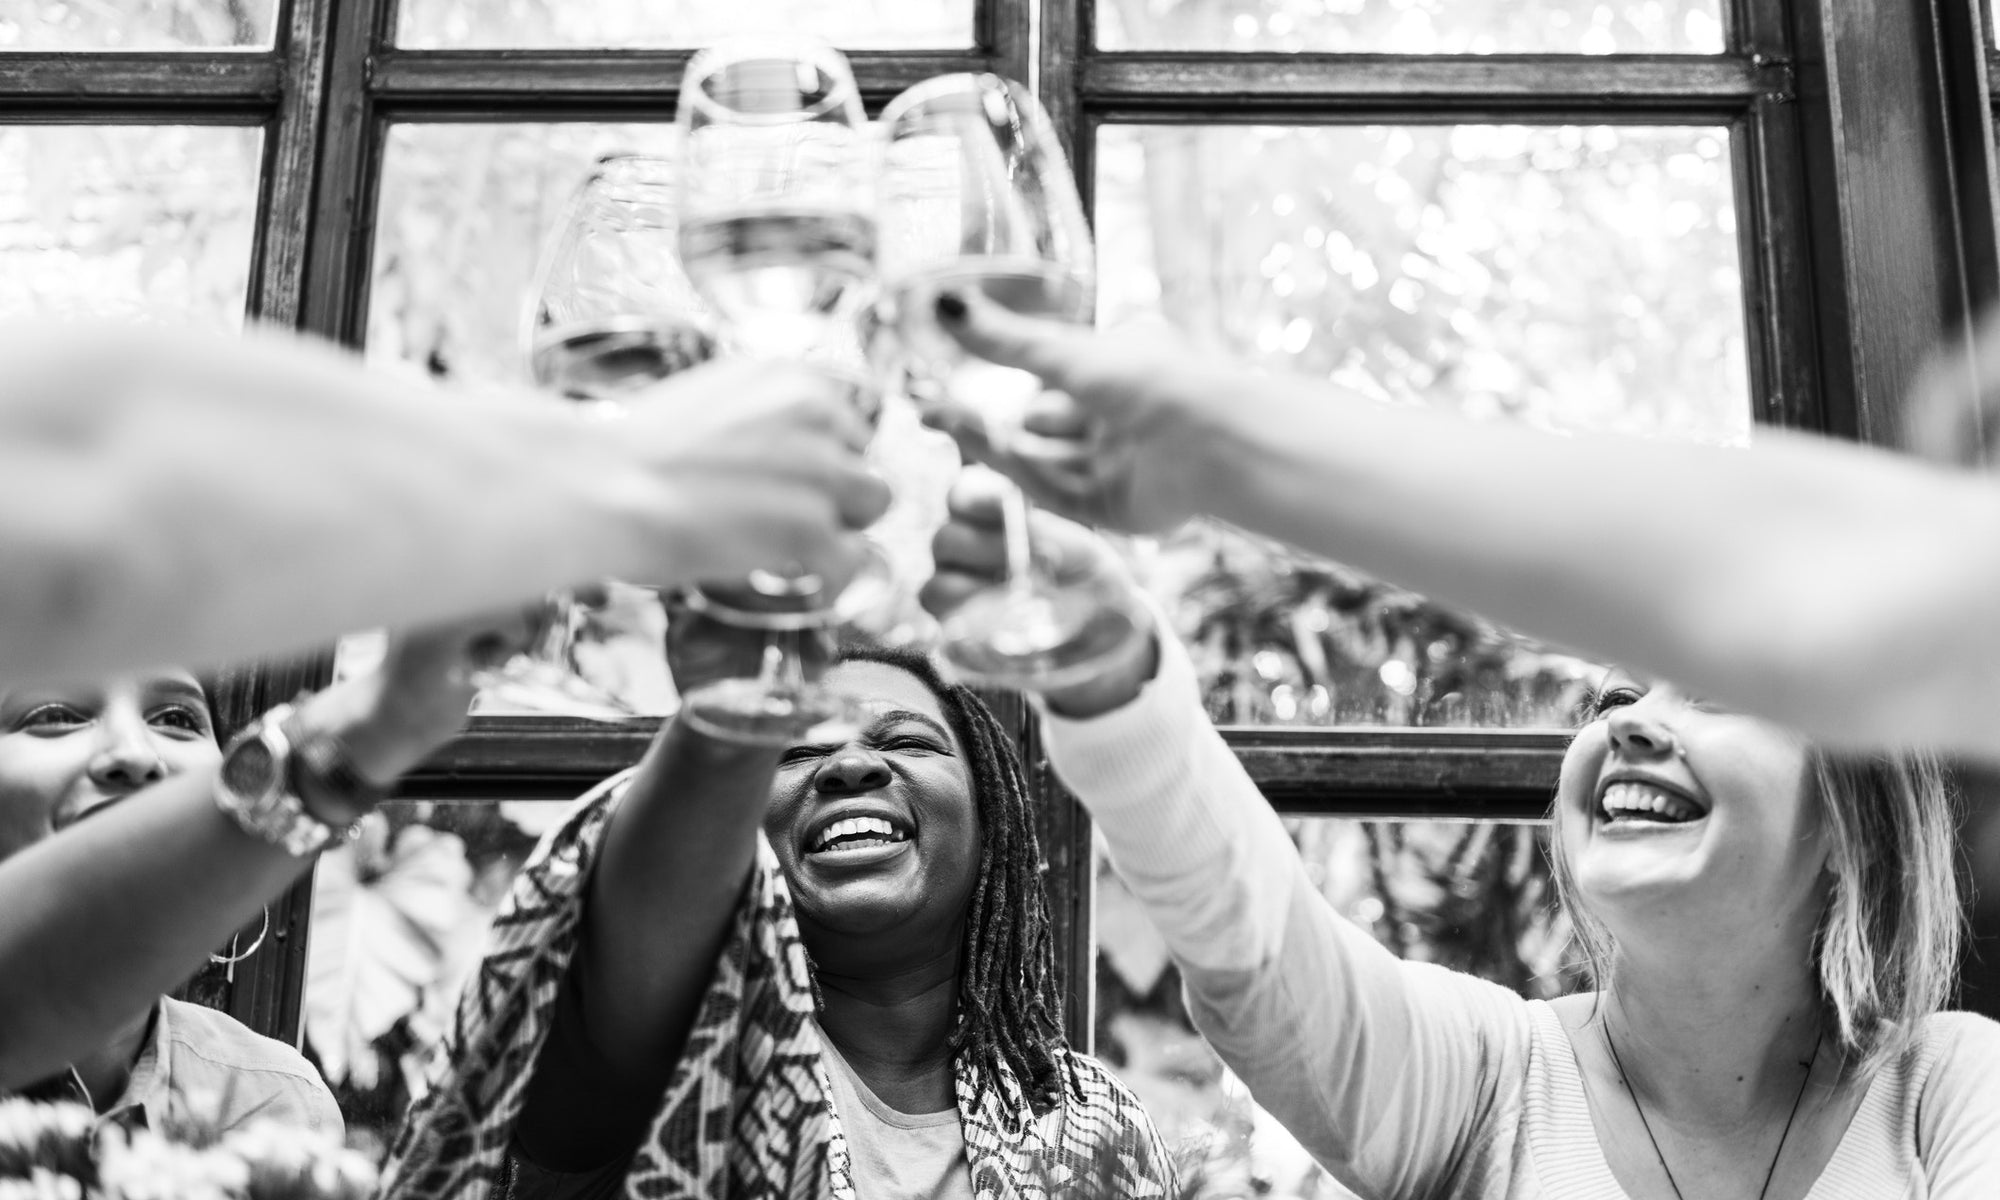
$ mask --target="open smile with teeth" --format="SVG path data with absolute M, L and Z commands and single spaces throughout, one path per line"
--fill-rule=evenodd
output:
M 1607 823 L 1646 822 L 1661 824 L 1682 824 L 1696 820 L 1706 815 L 1703 809 L 1679 794 L 1648 783 L 1627 780 L 1615 782 L 1606 788 L 1600 801 L 1600 814 Z
M 837 854 L 892 845 L 908 841 L 910 836 L 885 819 L 873 817 L 854 817 L 833 822 L 818 834 L 809 848 L 809 854 Z

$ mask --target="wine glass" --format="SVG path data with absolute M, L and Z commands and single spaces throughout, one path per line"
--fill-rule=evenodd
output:
M 1078 193 L 1050 121 L 1025 86 L 982 72 L 935 77 L 897 96 L 884 112 L 880 192 L 882 303 L 915 391 L 944 398 L 981 421 L 993 443 L 1024 453 L 1050 449 L 1023 428 L 1028 411 L 1042 390 L 1036 376 L 969 356 L 935 323 L 935 302 L 946 291 L 974 291 L 1014 312 L 1084 325 L 1093 318 L 1095 275 L 1091 238 Z M 1058 578 L 1033 554 L 1028 503 L 1011 484 L 1003 490 L 1008 570 L 1002 583 L 976 594 L 941 623 L 940 644 L 945 659 L 970 678 L 1003 686 L 1059 687 L 1088 678 L 1101 662 L 1143 635 L 1144 619 L 1128 589 L 1109 577 L 1090 574 Z
M 680 268 L 677 243 L 675 171 L 672 160 L 635 154 L 602 156 L 569 201 L 543 255 L 524 330 L 529 370 L 538 386 L 575 404 L 584 419 L 615 419 L 631 396 L 673 374 L 712 359 L 722 348 L 713 319 Z M 658 619 L 640 608 L 658 609 L 658 595 L 639 586 L 606 580 L 591 588 L 549 594 L 538 613 L 536 631 L 526 651 L 474 678 L 488 698 L 510 707 L 612 720 L 639 715 L 622 697 L 592 682 L 579 668 L 578 651 L 591 631 L 642 628 Z
M 682 260 L 696 287 L 750 352 L 790 358 L 822 339 L 826 323 L 842 321 L 867 302 L 875 277 L 876 224 L 873 204 L 871 135 L 848 64 L 840 52 L 812 38 L 756 34 L 720 42 L 696 55 L 686 70 L 677 117 L 685 146 L 681 199 Z
M 685 149 L 680 198 L 680 254 L 689 278 L 746 353 L 804 360 L 845 380 L 864 413 L 879 408 L 859 347 L 860 325 L 872 302 L 876 229 L 872 200 L 870 134 L 850 69 L 840 52 L 809 38 L 761 34 L 722 42 L 697 54 L 684 75 L 678 117 Z M 782 743 L 811 727 L 859 721 L 851 705 L 807 679 L 800 652 L 804 639 L 827 637 L 829 629 L 893 595 L 894 575 L 879 548 L 872 546 L 850 576 L 831 581 L 784 563 L 752 574 L 744 587 L 701 586 L 688 594 L 689 606 L 727 623 L 768 633 L 762 667 L 756 676 L 707 683 L 682 696 L 682 718 L 710 735 L 737 741 Z

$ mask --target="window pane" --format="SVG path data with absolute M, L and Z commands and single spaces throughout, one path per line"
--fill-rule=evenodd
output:
M 1727 131 L 1701 128 L 1467 126 L 1258 128 L 1112 126 L 1099 131 L 1097 169 L 1101 323 L 1158 311 L 1206 345 L 1279 369 L 1303 372 L 1380 402 L 1449 405 L 1476 417 L 1734 443 L 1748 439 L 1751 419 Z M 1139 564 L 1196 649 L 1218 721 L 1310 724 L 1561 725 L 1593 667 L 1364 576 L 1201 526 L 1144 553 Z
M 0 172 L 0 316 L 135 315 L 233 330 L 242 321 L 254 231 L 262 137 L 258 129 L 209 126 L 0 126 L 0 162 L 23 164 L 24 170 Z
M 816 35 L 846 49 L 902 49 L 971 47 L 974 0 L 597 0 L 588 4 L 547 0 L 402 0 L 398 42 L 418 48 L 539 47 L 681 48 L 702 46 L 726 36 L 782 30 Z
M 1286 824 L 1314 882 L 1334 907 L 1404 959 L 1437 963 L 1500 983 L 1528 997 L 1547 998 L 1575 988 L 1576 978 L 1567 973 L 1568 925 L 1555 911 L 1541 827 L 1489 822 L 1372 822 L 1319 818 L 1287 818 Z M 1258 1181 L 1257 1192 L 1274 1196 L 1349 1197 L 1271 1116 L 1259 1107 L 1192 1026 L 1183 1000 L 1180 977 L 1156 928 L 1100 854 L 1096 905 L 1097 1005 L 1094 1022 L 1096 1051 L 1145 1104 L 1168 1144 L 1194 1156 L 1181 1165 L 1209 1180 Z
M 1479 53 L 1721 53 L 1724 47 L 1720 0 L 1461 0 L 1102 0 L 1098 5 L 1097 45 L 1112 50 L 1269 51 L 1426 54 Z
M 128 50 L 242 47 L 263 48 L 271 47 L 277 0 L 14 0 L 0 12 L 0 51 L 69 49 L 92 50 Z

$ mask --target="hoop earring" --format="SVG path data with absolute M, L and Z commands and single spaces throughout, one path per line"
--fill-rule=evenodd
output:
M 241 932 L 232 935 L 230 953 L 226 955 L 210 953 L 208 957 L 210 962 L 216 965 L 231 967 L 233 976 L 233 966 L 243 961 L 258 951 L 267 939 L 270 927 L 270 915 L 269 905 L 263 906 L 262 923 L 258 934 L 248 949 L 239 951 L 237 945 Z

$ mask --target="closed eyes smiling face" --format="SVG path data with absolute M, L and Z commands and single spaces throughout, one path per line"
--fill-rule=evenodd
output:
M 64 828 L 158 781 L 220 760 L 208 699 L 193 675 L 183 671 L 162 671 L 154 674 L 120 679 L 102 687 L 21 689 L 0 698 L 0 855 L 9 854 L 53 830 Z
M 1595 691 L 1585 722 L 1565 755 L 1555 806 L 1559 837 L 1571 867 L 1580 902 L 1617 934 L 1636 912 L 1700 922 L 1707 927 L 1768 920 L 1779 911 L 1818 902 L 1815 885 L 1826 860 L 1817 801 L 1809 792 L 1806 743 L 1783 727 L 1725 709 L 1664 683 L 1653 683 L 1613 669 Z
M 917 677 L 888 664 L 859 661 L 836 665 L 822 680 L 829 689 L 866 703 L 873 715 L 858 737 L 839 743 L 800 742 L 783 751 L 765 822 L 765 831 L 784 871 L 804 928 L 856 937 L 890 936 L 920 938 L 928 932 L 950 942 L 978 877 L 980 838 L 975 796 L 964 749 L 936 697 Z

